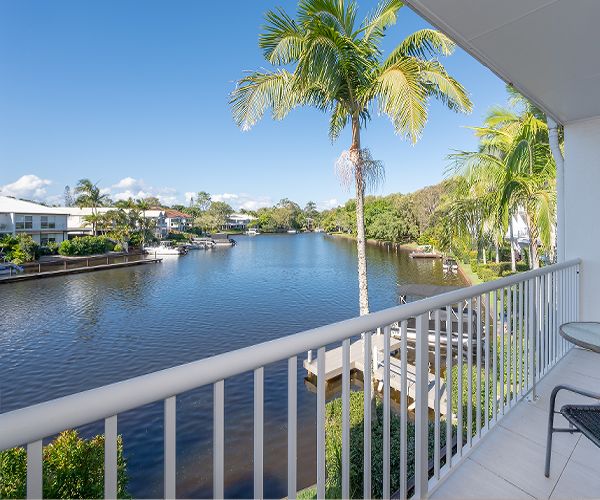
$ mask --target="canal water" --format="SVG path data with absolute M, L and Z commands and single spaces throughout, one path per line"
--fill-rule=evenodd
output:
M 183 257 L 166 258 L 161 264 L 44 279 L 0 286 L 0 413 L 298 332 L 358 315 L 355 241 L 318 234 L 239 236 L 235 248 L 194 251 Z M 212 497 L 212 390 L 209 386 L 177 397 L 177 495 L 181 497 Z M 129 489 L 134 497 L 160 497 L 163 493 L 163 405 L 156 403 L 118 416 L 130 478 Z M 249 373 L 227 380 L 225 386 L 225 494 L 229 497 L 252 497 L 253 376 Z M 444 275 L 440 260 L 412 260 L 406 251 L 396 252 L 368 245 L 370 308 L 374 311 L 398 304 L 398 286 L 409 283 L 462 285 L 459 277 Z M 287 446 L 287 362 L 265 367 L 265 497 L 286 496 Z M 305 355 L 298 355 L 298 488 L 315 483 L 315 431 L 316 397 L 305 380 L 301 364 Z M 101 422 L 80 429 L 85 437 L 104 431 Z

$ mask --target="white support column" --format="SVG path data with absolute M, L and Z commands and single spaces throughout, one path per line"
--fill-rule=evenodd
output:
M 600 116 L 591 119 L 565 124 L 565 170 L 564 185 L 565 195 L 564 199 L 565 213 L 565 260 L 580 257 L 582 260 L 580 280 L 580 294 L 579 312 L 581 321 L 600 320 L 600 311 L 597 305 L 600 292 L 600 232 L 594 229 L 597 225 L 597 216 L 600 206 L 598 192 L 600 179 Z
M 565 259 L 565 195 L 564 172 L 564 161 L 562 153 L 559 146 L 558 133 L 558 125 L 549 115 L 547 118 L 550 145 L 556 166 L 556 183 L 557 205 L 556 228 L 556 240 L 557 262 L 563 262 Z

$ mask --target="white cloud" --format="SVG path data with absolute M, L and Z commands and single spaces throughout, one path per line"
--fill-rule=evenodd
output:
M 182 202 L 176 189 L 168 187 L 161 187 L 157 188 L 150 186 L 142 179 L 136 179 L 132 177 L 125 177 L 109 188 L 103 188 L 102 191 L 107 193 L 114 201 L 124 200 L 130 198 L 137 199 L 151 197 L 157 197 L 164 205 L 170 205 Z
M 323 201 L 318 204 L 318 209 L 321 210 L 331 209 L 339 206 L 342 204 L 335 198 L 334 198 L 327 200 Z
M 139 189 L 144 184 L 144 180 L 138 180 L 134 178 L 130 177 L 125 177 L 111 187 L 114 189 L 123 190 L 129 190 L 137 188 Z
M 253 196 L 246 193 L 241 193 L 237 194 L 233 193 L 224 193 L 220 194 L 215 194 L 210 196 L 213 201 L 220 201 L 228 203 L 236 210 L 242 209 L 251 210 L 256 210 L 260 208 L 272 206 L 273 202 L 271 198 L 267 196 Z
M 52 184 L 51 180 L 43 179 L 33 174 L 28 174 L 22 176 L 14 182 L 0 186 L 0 195 L 11 196 L 40 201 L 45 201 L 47 194 L 46 187 Z

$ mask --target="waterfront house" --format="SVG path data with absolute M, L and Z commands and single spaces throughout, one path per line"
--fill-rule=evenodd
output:
M 41 245 L 45 245 L 50 242 L 59 243 L 68 238 L 68 226 L 67 222 L 68 212 L 62 208 L 48 207 L 44 205 L 7 196 L 0 196 L 0 237 L 5 234 L 29 234 L 35 242 Z
M 249 224 L 258 219 L 251 215 L 243 213 L 233 213 L 228 216 L 223 229 L 228 230 L 235 230 L 244 231 L 248 228 Z
M 99 214 L 104 214 L 110 211 L 119 209 L 115 207 L 98 207 L 94 209 L 90 207 L 61 207 L 60 209 L 68 213 L 68 237 L 71 238 L 78 236 L 92 235 L 92 224 L 86 221 L 86 217 L 92 215 L 94 211 Z M 144 212 L 146 218 L 154 221 L 154 233 L 157 238 L 162 238 L 166 236 L 168 232 L 164 209 L 151 209 Z
M 103 420 L 105 429 L 104 496 L 116 498 L 118 418 L 124 413 L 158 401 L 164 408 L 163 422 L 146 421 L 164 430 L 164 441 L 155 456 L 164 463 L 163 481 L 165 498 L 175 498 L 177 478 L 185 473 L 177 461 L 177 397 L 200 387 L 211 387 L 213 408 L 212 469 L 213 497 L 223 498 L 225 478 L 246 473 L 225 467 L 226 446 L 225 405 L 227 379 L 251 372 L 254 388 L 246 397 L 254 401 L 248 408 L 254 418 L 252 443 L 243 442 L 251 459 L 255 498 L 263 497 L 265 367 L 282 360 L 289 368 L 268 382 L 287 384 L 287 408 L 284 420 L 288 498 L 297 497 L 297 434 L 306 430 L 297 428 L 297 362 L 309 351 L 316 356 L 315 436 L 314 461 L 317 497 L 326 496 L 326 392 L 325 377 L 327 353 L 333 343 L 340 348 L 341 414 L 339 460 L 341 497 L 350 497 L 350 446 L 359 446 L 369 458 L 372 448 L 382 449 L 382 461 L 373 465 L 369 459 L 361 464 L 365 498 L 370 496 L 373 482 L 383 484 L 383 497 L 446 498 L 598 498 L 600 494 L 600 450 L 579 434 L 557 435 L 549 477 L 544 476 L 545 439 L 550 395 L 556 384 L 569 384 L 597 392 L 600 381 L 598 354 L 575 348 L 558 334 L 561 323 L 600 320 L 600 236 L 591 218 L 598 213 L 600 177 L 600 61 L 597 48 L 600 44 L 600 2 L 557 0 L 444 0 L 407 0 L 407 4 L 564 126 L 564 165 L 557 165 L 557 264 L 384 310 L 142 376 L 0 415 L 0 449 L 27 445 L 27 496 L 41 498 L 42 472 L 42 439 L 66 429 Z M 350 360 L 362 360 L 365 372 L 371 373 L 371 340 L 376 334 L 384 347 L 381 359 L 383 418 L 378 426 L 383 439 L 373 442 L 369 383 L 364 385 L 364 433 L 349 434 Z M 406 342 L 400 342 L 400 372 L 394 372 L 394 386 L 415 398 L 400 397 L 398 432 L 391 434 L 390 401 L 393 386 L 389 351 L 391 332 L 399 332 L 403 340 L 410 320 L 416 344 L 408 359 Z M 454 327 L 439 326 L 440 308 L 451 323 L 455 305 L 466 302 L 469 330 L 476 316 L 475 337 L 477 356 L 465 356 L 474 346 L 451 338 Z M 457 370 L 456 391 L 457 405 L 447 396 L 442 412 L 440 365 Z M 448 334 L 449 355 L 443 360 L 433 352 L 434 380 L 430 370 L 429 325 L 433 317 L 435 338 Z M 356 354 L 352 340 L 363 333 L 364 352 Z M 558 405 L 583 399 L 561 393 Z M 399 469 L 398 490 L 392 491 L 390 478 Z M 466 385 L 477 399 L 462 400 Z M 461 376 L 475 364 L 478 377 Z M 430 389 L 436 394 L 433 411 L 429 411 Z M 206 465 L 190 459 L 196 468 Z M 398 469 L 391 470 L 392 457 Z M 482 355 L 481 344 L 489 346 Z
M 185 213 L 178 210 L 170 209 L 164 209 L 164 215 L 166 227 L 167 232 L 184 232 L 188 231 L 192 228 L 193 224 L 193 217 L 190 215 Z

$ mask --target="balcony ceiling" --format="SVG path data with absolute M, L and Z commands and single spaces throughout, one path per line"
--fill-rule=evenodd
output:
M 504 80 L 513 84 L 515 88 L 535 102 L 550 115 L 563 124 L 600 115 L 600 0 L 407 0 L 406 3 L 432 24 L 453 38 L 456 42 Z

